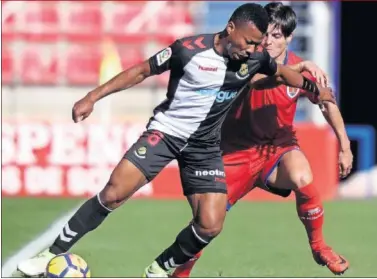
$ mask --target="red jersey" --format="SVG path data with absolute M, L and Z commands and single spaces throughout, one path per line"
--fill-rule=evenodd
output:
M 297 145 L 297 140 L 293 123 L 297 105 L 298 98 L 304 94 L 314 103 L 318 102 L 316 101 L 313 94 L 307 93 L 299 89 L 281 85 L 273 89 L 255 90 L 254 89 L 237 99 L 231 109 L 222 127 L 222 148 L 225 153 L 248 148 L 258 145 L 286 146 Z M 302 59 L 289 51 L 284 62 L 289 65 L 300 63 Z M 307 73 L 303 74 L 314 79 L 310 74 Z

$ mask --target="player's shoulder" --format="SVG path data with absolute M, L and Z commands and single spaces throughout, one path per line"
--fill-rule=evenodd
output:
M 176 40 L 175 44 L 179 47 L 181 51 L 184 51 L 190 53 L 196 53 L 204 51 L 210 49 L 214 46 L 214 38 L 215 34 L 197 34 L 199 35 L 194 35 L 181 38 Z
M 296 64 L 303 61 L 305 60 L 299 56 L 295 53 L 291 51 L 288 51 L 288 57 L 287 64 L 289 65 Z
M 268 52 L 265 47 L 259 46 L 258 46 L 256 50 L 254 52 L 250 53 L 249 57 L 249 61 L 258 60 L 263 60 L 270 59 L 270 56 Z
M 301 62 L 305 60 L 293 52 L 291 51 L 289 51 L 288 54 L 288 59 L 287 64 L 289 65 L 293 65 Z M 313 80 L 315 80 L 315 79 L 309 72 L 305 71 L 305 72 L 301 73 L 305 76 Z

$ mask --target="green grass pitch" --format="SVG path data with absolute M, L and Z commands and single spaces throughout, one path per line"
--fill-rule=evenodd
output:
M 327 268 L 318 266 L 313 260 L 309 248 L 304 228 L 296 216 L 294 203 L 239 202 L 228 214 L 223 232 L 207 249 L 193 271 L 192 276 L 200 277 L 333 277 L 332 273 Z M 131 200 L 119 209 L 112 213 L 100 228 L 85 237 L 71 250 L 86 259 L 90 266 L 94 277 L 139 277 L 147 265 L 165 248 L 172 243 L 176 235 L 190 220 L 190 209 L 185 201 L 167 201 Z M 325 234 L 327 242 L 337 251 L 350 260 L 350 268 L 344 277 L 377 277 L 377 200 L 367 200 L 365 201 L 339 201 L 325 203 Z M 4 198 L 2 208 L 2 257 L 3 261 L 47 228 L 52 221 L 77 205 L 81 201 L 72 199 L 56 199 Z

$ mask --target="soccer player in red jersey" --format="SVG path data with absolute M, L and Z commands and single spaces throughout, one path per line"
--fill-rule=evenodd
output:
M 255 187 L 256 180 L 262 181 L 264 189 L 273 193 L 286 197 L 293 191 L 296 197 L 297 214 L 305 227 L 314 259 L 320 265 L 325 265 L 335 274 L 341 274 L 345 272 L 349 265 L 347 260 L 333 251 L 325 242 L 322 230 L 324 219 L 324 210 L 318 193 L 312 183 L 313 178 L 309 162 L 300 148 L 296 137 L 293 123 L 296 110 L 297 101 L 300 96 L 306 96 L 314 105 L 319 103 L 313 94 L 283 85 L 270 89 L 265 89 L 258 90 L 258 82 L 262 89 L 267 87 L 270 81 L 272 87 L 277 84 L 274 80 L 258 77 L 259 80 L 244 98 L 237 100 L 224 123 L 222 130 L 222 145 L 228 191 L 229 208 Z M 291 65 L 295 64 L 300 65 L 302 59 L 286 49 L 292 39 L 292 35 L 297 23 L 296 16 L 292 8 L 276 1 L 266 5 L 270 21 L 264 46 L 272 57 L 279 63 Z M 339 162 L 339 173 L 342 178 L 346 176 L 351 172 L 353 157 L 343 120 L 337 105 L 329 102 L 320 103 L 324 116 L 335 132 L 340 145 Z M 190 261 L 176 269 L 172 277 L 188 277 L 196 261 L 200 257 L 201 251 Z

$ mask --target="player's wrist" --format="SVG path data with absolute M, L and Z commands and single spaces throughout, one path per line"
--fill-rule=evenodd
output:
M 344 140 L 340 142 L 340 151 L 342 152 L 346 152 L 350 151 L 351 147 L 350 146 L 350 141 L 347 139 L 348 140 Z
M 320 92 L 319 88 L 315 82 L 311 80 L 304 76 L 303 77 L 303 82 L 302 89 L 303 89 L 309 92 L 314 93 L 317 97 L 320 93 Z
M 298 63 L 299 67 L 299 71 L 300 73 L 305 71 L 307 70 L 307 66 L 306 61 L 302 61 Z
M 97 95 L 95 91 L 92 91 L 90 92 L 86 95 L 86 99 L 94 104 L 95 103 L 98 101 L 98 93 Z

